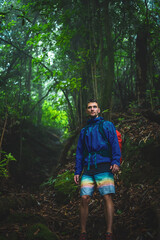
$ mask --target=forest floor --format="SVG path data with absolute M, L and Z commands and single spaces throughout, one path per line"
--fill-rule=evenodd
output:
M 116 193 L 113 197 L 115 208 L 113 232 L 114 231 L 114 240 L 156 240 L 160 239 L 160 233 L 158 229 L 160 229 L 160 193 L 159 195 L 160 178 L 152 179 L 148 176 L 142 180 L 138 181 L 135 180 L 128 184 L 120 177 L 123 172 L 115 176 L 116 189 Z M 16 198 L 31 196 L 35 199 L 36 204 L 31 207 L 24 207 L 20 206 L 17 210 L 10 209 L 10 214 L 18 214 L 32 216 L 39 216 L 45 219 L 47 225 L 51 231 L 56 233 L 60 240 L 70 240 L 79 239 L 80 226 L 79 213 L 80 198 L 78 190 L 72 199 L 66 204 L 61 205 L 56 202 L 54 186 L 47 186 L 33 193 L 23 189 L 18 189 L 13 184 L 12 187 L 6 191 L 6 195 L 13 194 L 18 197 Z M 103 240 L 105 231 L 105 222 L 103 210 L 103 202 L 97 190 L 96 190 L 89 205 L 89 214 L 87 226 L 88 236 L 88 240 Z M 157 139 L 157 133 L 159 140 L 160 128 L 159 124 L 144 119 L 140 119 L 141 123 L 136 121 L 127 125 L 126 122 L 120 126 L 121 131 L 123 135 L 129 134 L 130 138 L 139 143 L 147 141 L 151 137 Z M 18 235 L 20 240 L 26 240 L 25 236 L 29 223 L 20 222 L 9 223 L 4 221 L 0 223 L 0 233 L 4 233 L 7 238 L 10 232 L 16 232 Z M 62 173 L 67 170 L 74 172 L 74 163 L 73 159 L 58 173 Z M 129 174 L 133 174 L 134 170 L 132 168 Z M 143 165 L 139 167 L 143 173 Z M 148 173 L 145 168 L 144 176 Z M 38 230 L 33 234 L 36 235 L 39 230 Z M 145 153 L 146 155 L 147 148 L 146 147 Z M 135 167 L 134 163 L 131 167 Z
M 135 184 L 129 187 L 127 187 L 120 183 L 117 177 L 116 182 L 116 193 L 113 199 L 115 205 L 114 224 L 114 232 L 115 240 L 122 239 L 138 240 L 143 239 L 147 240 L 151 239 L 158 240 L 157 232 L 158 226 L 158 217 L 160 214 L 160 210 L 156 209 L 155 206 L 159 206 L 160 199 L 159 192 L 160 180 L 156 181 L 153 185 L 147 183 L 139 184 Z M 79 206 L 80 202 L 79 195 L 79 191 L 77 194 L 68 204 L 61 206 L 57 204 L 54 198 L 55 194 L 53 188 L 48 188 L 42 192 L 35 196 L 35 197 L 39 203 L 38 209 L 30 209 L 31 212 L 37 214 L 37 213 L 45 217 L 47 221 L 49 228 L 58 235 L 61 240 L 70 240 L 79 239 L 80 226 L 79 215 Z M 88 233 L 88 239 L 97 240 L 102 240 L 105 232 L 105 222 L 103 208 L 103 202 L 99 194 L 96 190 L 89 205 L 89 215 L 87 227 Z M 72 167 L 71 163 L 69 167 Z
M 139 184 L 134 184 L 128 187 L 119 182 L 117 177 L 116 182 L 116 193 L 113 199 L 115 205 L 114 224 L 114 232 L 115 240 L 122 239 L 129 240 L 151 240 L 149 239 L 157 240 L 159 239 L 157 234 L 158 224 L 160 213 L 160 207 L 159 209 L 160 198 L 159 193 L 160 179 L 152 185 L 147 183 Z M 80 203 L 79 192 L 77 192 L 73 199 L 68 203 L 64 205 L 60 205 L 56 202 L 54 189 L 51 186 L 31 195 L 36 199 L 37 205 L 32 207 L 26 208 L 20 207 L 16 210 L 10 209 L 11 214 L 19 214 L 22 216 L 40 216 L 44 218 L 48 227 L 51 231 L 56 233 L 60 240 L 70 240 L 79 239 L 80 226 L 79 215 L 79 205 Z M 89 205 L 89 215 L 87 227 L 88 233 L 88 239 L 97 240 L 104 240 L 103 236 L 105 232 L 105 222 L 103 210 L 103 201 L 96 190 Z M 15 231 L 18 235 L 20 240 L 26 240 L 25 236 L 27 229 L 30 224 L 31 220 L 27 223 L 22 220 L 21 223 L 17 223 L 15 217 L 15 222 L 9 223 L 2 222 L 0 226 L 0 232 L 5 232 L 6 236 Z M 20 193 L 17 193 L 17 197 L 25 198 L 31 194 L 24 191 Z M 73 164 L 69 164 L 69 168 L 73 168 Z M 39 232 L 35 231 L 35 235 Z

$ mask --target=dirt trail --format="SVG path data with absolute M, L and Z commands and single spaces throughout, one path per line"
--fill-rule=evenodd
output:
M 135 184 L 129 187 L 124 186 L 117 178 L 116 181 L 116 193 L 113 199 L 115 205 L 114 228 L 114 232 L 115 240 L 125 239 L 126 240 L 147 240 L 151 239 L 158 240 L 157 236 L 158 232 L 158 228 L 159 204 L 160 200 L 159 189 L 160 180 L 153 185 L 143 184 Z M 56 232 L 61 240 L 71 240 L 78 239 L 80 227 L 79 220 L 79 205 L 80 201 L 79 196 L 79 192 L 77 192 L 74 198 L 67 205 L 60 206 L 56 203 L 54 189 L 50 188 L 45 189 L 39 194 L 34 196 L 38 203 L 38 207 L 30 210 L 32 213 L 39 214 L 45 218 L 49 227 L 52 231 Z M 105 232 L 105 222 L 103 210 L 103 202 L 99 194 L 96 190 L 89 205 L 89 216 L 87 225 L 88 235 L 88 239 L 97 240 L 102 240 Z

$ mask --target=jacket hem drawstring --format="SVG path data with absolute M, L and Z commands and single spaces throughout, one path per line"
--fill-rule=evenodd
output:
M 96 156 L 97 156 L 96 152 L 91 152 L 93 153 L 89 153 L 88 160 L 88 166 L 87 170 L 91 170 L 90 169 L 91 155 L 93 155 L 94 162 L 95 166 L 96 169 L 97 167 L 97 161 Z

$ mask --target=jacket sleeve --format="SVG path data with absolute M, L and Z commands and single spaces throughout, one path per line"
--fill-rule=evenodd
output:
M 109 143 L 111 144 L 112 154 L 111 165 L 117 164 L 116 165 L 120 166 L 121 151 L 119 146 L 118 139 L 116 132 L 115 126 L 111 122 L 107 122 L 108 127 L 107 125 L 106 127 L 106 123 L 105 121 L 104 128 L 105 132 L 107 137 L 108 137 Z
M 80 175 L 83 169 L 83 129 L 82 129 L 80 134 L 77 147 L 76 154 L 76 158 L 75 171 L 75 175 Z

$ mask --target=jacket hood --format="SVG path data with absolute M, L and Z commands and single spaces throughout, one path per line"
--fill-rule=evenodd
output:
M 104 118 L 102 117 L 95 117 L 97 118 L 92 118 L 87 121 L 87 124 L 93 124 L 102 120 L 104 120 Z

